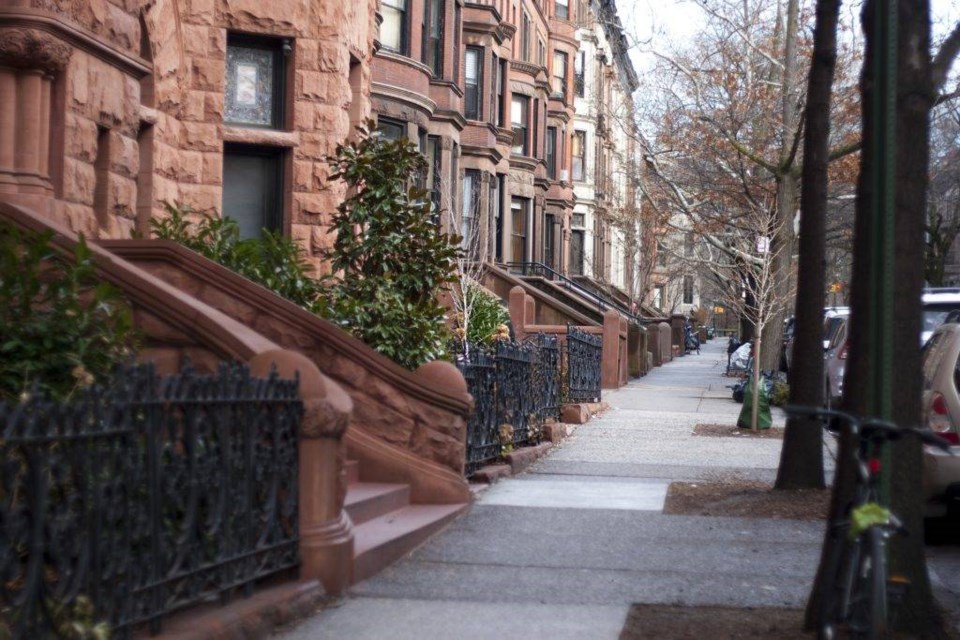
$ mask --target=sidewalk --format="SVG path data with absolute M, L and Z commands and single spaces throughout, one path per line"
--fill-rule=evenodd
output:
M 631 603 L 767 607 L 772 606 L 803 607 L 816 567 L 824 525 L 817 522 L 665 515 L 661 513 L 668 485 L 674 480 L 703 480 L 720 475 L 773 481 L 779 459 L 780 440 L 695 437 L 690 434 L 697 423 L 735 423 L 740 406 L 730 400 L 729 379 L 720 375 L 726 362 L 725 341 L 715 340 L 705 345 L 701 354 L 682 357 L 622 389 L 603 396 L 612 409 L 583 427 L 523 476 L 500 481 L 485 492 L 465 517 L 406 559 L 373 578 L 357 585 L 345 600 L 279 636 L 287 640 L 334 638 L 400 640 L 526 638 L 565 639 L 617 639 Z

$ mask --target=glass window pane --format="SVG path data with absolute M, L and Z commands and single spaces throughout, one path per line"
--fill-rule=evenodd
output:
M 279 63 L 275 49 L 267 47 L 228 45 L 227 58 L 225 101 L 225 120 L 234 123 L 267 126 L 276 126 L 274 98 L 275 65 Z
M 384 0 L 381 12 L 383 19 L 380 29 L 380 40 L 383 47 L 390 50 L 396 51 L 400 51 L 402 46 L 402 33 L 403 13 L 400 11 L 387 5 L 388 0 Z
M 465 67 L 465 74 L 466 82 L 471 83 L 476 83 L 478 79 L 479 69 L 480 52 L 476 49 L 469 48 L 466 50 Z

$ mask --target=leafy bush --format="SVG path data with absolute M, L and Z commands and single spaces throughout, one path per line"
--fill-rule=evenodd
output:
M 0 327 L 4 328 L 0 342 L 0 400 L 14 400 L 27 390 L 34 389 L 53 398 L 65 398 L 78 387 L 104 381 L 118 364 L 131 358 L 136 341 L 130 309 L 119 292 L 97 276 L 92 253 L 81 235 L 72 259 L 51 247 L 52 232 L 40 234 L 23 232 L 8 224 L 0 223 Z
M 789 401 L 789 385 L 785 382 L 777 380 L 773 383 L 773 387 L 770 396 L 770 405 L 782 407 L 786 405 Z
M 476 284 L 469 284 L 467 289 L 465 306 L 470 309 L 468 327 L 465 333 L 468 341 L 473 344 L 486 343 L 498 340 L 509 339 L 509 333 L 510 315 L 497 298 Z M 463 313 L 458 313 L 457 324 L 461 329 L 457 335 L 462 335 L 463 319 Z
M 326 255 L 335 275 L 328 276 L 328 317 L 380 352 L 411 369 L 444 355 L 449 333 L 445 324 L 445 311 L 437 297 L 444 286 L 453 281 L 459 238 L 443 234 L 431 219 L 431 203 L 424 189 L 415 186 L 417 177 L 426 169 L 426 162 L 415 145 L 407 140 L 389 141 L 372 132 L 373 122 L 368 122 L 358 141 L 338 145 L 335 155 L 328 159 L 333 170 L 330 178 L 344 180 L 352 195 L 339 205 L 332 219 L 336 240 Z
M 261 238 L 241 239 L 239 227 L 235 220 L 216 217 L 171 203 L 164 203 L 168 217 L 150 220 L 154 236 L 159 239 L 173 240 L 275 292 L 279 295 L 313 312 L 322 311 L 324 301 L 322 284 L 311 274 L 312 268 L 304 259 L 302 248 L 294 241 L 270 230 L 264 230 Z

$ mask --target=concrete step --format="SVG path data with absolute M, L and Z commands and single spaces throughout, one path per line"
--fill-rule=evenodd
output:
M 447 505 L 411 505 L 376 518 L 355 527 L 354 568 L 354 582 L 358 582 L 374 575 L 412 551 L 468 509 L 468 503 Z
M 345 467 L 348 485 L 354 484 L 360 481 L 359 466 L 359 461 L 353 460 L 346 460 Z
M 410 486 L 405 484 L 374 483 L 356 482 L 349 485 L 346 494 L 344 508 L 350 516 L 354 525 L 358 525 L 410 505 Z

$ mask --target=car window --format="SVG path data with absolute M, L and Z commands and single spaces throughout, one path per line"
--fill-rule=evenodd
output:
M 950 311 L 960 309 L 960 302 L 942 302 L 938 303 L 925 303 L 923 306 L 923 332 L 933 331 L 944 322 Z

